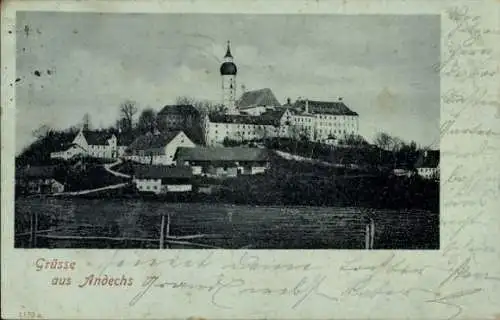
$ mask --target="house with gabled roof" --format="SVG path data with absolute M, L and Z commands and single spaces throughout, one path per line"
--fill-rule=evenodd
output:
M 161 165 L 172 165 L 174 162 L 174 155 L 179 147 L 191 148 L 196 146 L 183 131 L 177 130 L 172 131 L 151 133 L 144 134 L 138 137 L 129 145 L 124 154 L 124 158 L 133 161 L 144 164 Z
M 193 175 L 189 167 L 181 167 L 158 165 L 135 165 L 133 168 L 133 181 L 136 187 L 139 192 L 159 194 L 180 193 L 192 191 L 192 177 Z
M 64 190 L 64 182 L 58 177 L 57 173 L 58 167 L 53 165 L 51 166 L 29 166 L 25 168 L 16 169 L 15 175 L 16 181 L 16 190 L 19 190 L 24 193 L 33 194 L 49 194 L 63 192 Z
M 119 140 L 115 134 L 105 131 L 94 131 L 81 129 L 70 142 L 62 144 L 58 150 L 50 154 L 51 158 L 58 158 L 67 160 L 79 155 L 105 159 L 115 159 L 122 155 L 126 147 L 123 145 L 119 145 Z

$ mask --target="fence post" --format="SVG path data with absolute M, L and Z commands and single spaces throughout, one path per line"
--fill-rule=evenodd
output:
M 373 249 L 374 247 L 375 228 L 375 224 L 373 219 L 370 219 L 371 232 L 370 237 L 370 249 Z
M 163 249 L 164 247 L 164 242 L 165 234 L 164 236 L 165 220 L 165 216 L 166 215 L 162 214 L 161 222 L 160 237 L 160 241 L 159 246 L 160 244 L 160 249 Z
M 375 230 L 375 226 L 374 221 L 371 217 L 366 225 L 365 238 L 365 249 L 373 249 L 374 244 Z
M 169 212 L 167 215 L 167 219 L 166 236 L 168 237 L 170 234 L 170 230 L 171 216 Z M 167 244 L 167 248 L 170 248 L 170 246 L 171 245 Z
M 34 212 L 32 212 L 30 216 L 30 247 L 33 248 L 34 246 Z
M 35 209 L 34 214 L 34 225 L 33 242 L 33 246 L 35 249 L 37 245 L 37 241 L 38 223 L 38 213 Z

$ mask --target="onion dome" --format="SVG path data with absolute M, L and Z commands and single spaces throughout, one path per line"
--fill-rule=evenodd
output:
M 233 62 L 233 57 L 231 53 L 229 40 L 227 44 L 227 49 L 226 53 L 224 57 L 225 62 L 223 62 L 220 68 L 220 71 L 221 75 L 236 75 L 237 71 L 237 67 L 236 66 Z
M 221 65 L 220 70 L 221 75 L 236 75 L 237 71 L 237 69 L 236 65 L 232 62 L 225 62 Z

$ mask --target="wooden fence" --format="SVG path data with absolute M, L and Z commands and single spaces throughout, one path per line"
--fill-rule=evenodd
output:
M 54 242 L 61 241 L 103 242 L 111 243 L 110 247 L 115 249 L 114 243 L 147 243 L 146 247 L 163 249 L 174 248 L 193 248 L 216 249 L 222 249 L 227 247 L 202 242 L 211 239 L 221 239 L 228 238 L 225 234 L 204 233 L 177 235 L 172 235 L 172 213 L 161 214 L 159 238 L 153 237 L 107 236 L 91 234 L 82 234 L 81 230 L 89 229 L 92 234 L 92 229 L 96 226 L 87 224 L 76 224 L 69 226 L 59 226 L 43 229 L 39 229 L 39 212 L 33 211 L 30 218 L 29 227 L 29 231 L 16 234 L 16 239 L 25 238 L 29 238 L 27 246 L 23 247 L 37 248 L 46 246 L 39 243 L 42 240 Z M 373 249 L 375 245 L 375 238 L 376 234 L 374 219 L 368 219 L 364 229 L 364 234 L 357 234 L 355 238 L 363 237 L 364 239 L 364 249 Z M 240 249 L 247 248 L 252 248 L 252 243 L 239 247 Z M 70 234 L 66 234 L 69 233 L 79 233 L 78 235 Z M 231 215 L 228 214 L 228 219 L 231 220 Z M 53 247 L 65 247 L 57 245 Z

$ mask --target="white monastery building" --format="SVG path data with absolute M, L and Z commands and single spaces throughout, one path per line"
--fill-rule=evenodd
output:
M 292 104 L 290 100 L 284 105 L 280 104 L 271 89 L 267 88 L 245 92 L 236 102 L 236 82 L 237 68 L 228 43 L 227 51 L 220 69 L 222 88 L 222 103 L 226 111 L 222 113 L 213 113 L 203 116 L 201 125 L 206 145 L 211 146 L 221 145 L 227 140 L 238 141 L 258 140 L 268 137 L 296 138 L 305 137 L 311 141 L 335 144 L 340 139 L 350 135 L 357 135 L 359 128 L 359 115 L 347 107 L 340 97 L 337 101 L 319 101 L 300 98 Z

